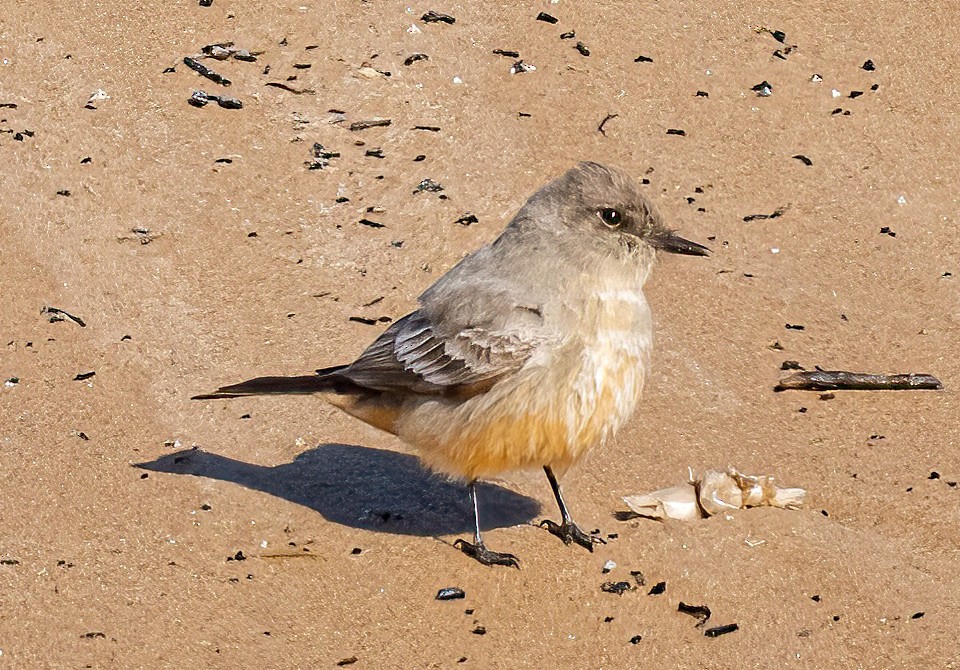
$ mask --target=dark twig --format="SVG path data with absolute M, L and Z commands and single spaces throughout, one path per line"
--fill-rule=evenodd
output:
M 600 123 L 598 127 L 598 131 L 604 136 L 606 137 L 606 133 L 604 127 L 607 122 L 619 116 L 618 114 L 607 114 L 604 118 Z
M 795 390 L 828 391 L 833 390 L 942 390 L 942 383 L 935 377 L 928 374 L 904 374 L 884 375 L 838 371 L 818 370 L 799 372 L 784 378 L 775 386 L 774 391 Z

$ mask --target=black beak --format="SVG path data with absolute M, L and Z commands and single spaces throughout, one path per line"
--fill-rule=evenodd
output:
M 671 231 L 656 232 L 648 238 L 648 242 L 655 248 L 671 253 L 695 256 L 708 256 L 710 252 L 709 248 L 678 236 Z

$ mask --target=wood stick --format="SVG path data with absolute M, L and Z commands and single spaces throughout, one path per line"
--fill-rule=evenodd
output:
M 773 391 L 796 390 L 827 391 L 832 390 L 942 390 L 943 384 L 935 377 L 928 374 L 905 374 L 883 375 L 842 371 L 830 371 L 818 369 L 814 371 L 806 371 L 793 374 L 781 379 Z

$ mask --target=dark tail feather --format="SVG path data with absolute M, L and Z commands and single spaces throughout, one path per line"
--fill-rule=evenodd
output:
M 192 400 L 202 400 L 232 398 L 257 395 L 292 394 L 310 394 L 322 392 L 339 392 L 345 381 L 336 374 L 342 367 L 324 369 L 323 374 L 286 377 L 281 376 L 259 377 L 235 384 L 222 387 L 212 393 L 193 396 Z

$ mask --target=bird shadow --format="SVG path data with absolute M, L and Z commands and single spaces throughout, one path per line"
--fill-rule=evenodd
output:
M 425 536 L 468 533 L 474 531 L 473 513 L 465 485 L 428 472 L 414 456 L 372 448 L 339 444 L 323 444 L 300 454 L 291 462 L 273 466 L 261 466 L 207 452 L 197 448 L 181 450 L 134 466 L 145 470 L 203 477 L 231 482 L 282 498 L 317 511 L 326 519 L 350 527 L 394 534 Z M 536 500 L 494 484 L 481 483 L 477 486 L 481 523 L 483 530 L 527 523 L 539 513 L 540 505 Z

